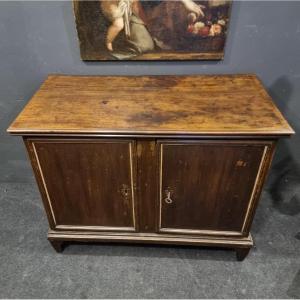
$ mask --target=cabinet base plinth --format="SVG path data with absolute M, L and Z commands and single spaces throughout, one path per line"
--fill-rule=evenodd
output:
M 62 245 L 57 246 L 57 245 L 66 241 L 89 242 L 113 242 L 136 243 L 159 244 L 187 245 L 196 246 L 224 247 L 228 248 L 232 248 L 236 250 L 238 260 L 243 260 L 247 255 L 250 249 L 253 245 L 253 241 L 251 235 L 244 237 L 205 236 L 185 235 L 158 234 L 152 233 L 128 233 L 100 232 L 86 232 L 59 231 L 49 230 L 48 234 L 48 238 L 54 248 L 59 252 L 62 250 Z M 60 250 L 58 251 L 56 247 Z

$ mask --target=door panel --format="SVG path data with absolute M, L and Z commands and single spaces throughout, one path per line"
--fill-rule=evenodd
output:
M 135 145 L 134 141 L 114 140 L 52 140 L 36 140 L 32 142 L 36 158 L 53 217 L 56 229 L 111 230 L 120 230 L 131 231 L 135 230 L 134 190 L 133 185 L 135 179 L 133 159 L 135 152 Z
M 217 234 L 226 232 L 233 235 L 241 235 L 255 183 L 268 147 L 259 142 L 255 144 L 251 143 L 247 144 L 240 142 L 216 142 L 206 141 L 198 142 L 188 141 L 184 142 L 162 141 L 160 145 L 160 194 L 159 231 L 164 232 L 191 233 L 208 233 L 213 232 Z

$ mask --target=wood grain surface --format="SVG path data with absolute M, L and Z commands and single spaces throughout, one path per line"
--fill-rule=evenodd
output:
M 262 142 L 204 141 L 174 141 L 160 142 L 160 227 L 160 231 L 167 232 L 175 232 L 179 233 L 212 230 L 217 232 L 242 233 L 245 221 L 248 217 L 248 207 L 252 205 L 252 192 L 256 187 L 256 179 L 259 175 L 259 169 L 262 164 L 267 143 Z M 168 193 L 170 201 L 166 198 Z
M 283 117 L 255 75 L 182 76 L 134 76 L 130 77 L 114 76 L 81 76 L 51 75 L 29 102 L 21 113 L 9 128 L 8 132 L 21 135 L 38 133 L 49 134 L 77 133 L 86 134 L 104 133 L 167 134 L 232 135 L 290 135 L 294 132 Z
M 55 229 L 77 229 L 84 228 L 88 230 L 102 230 L 135 231 L 134 187 L 136 175 L 134 165 L 134 142 L 123 140 L 98 140 L 76 139 L 69 140 L 49 139 L 34 139 L 30 141 L 30 146 L 33 150 L 39 171 L 38 175 L 41 179 L 46 196 L 44 200 L 51 213 L 50 213 Z

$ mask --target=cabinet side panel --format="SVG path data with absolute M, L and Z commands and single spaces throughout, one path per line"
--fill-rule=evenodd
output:
M 55 229 L 56 223 L 52 207 L 48 197 L 50 197 L 49 196 L 45 188 L 45 187 L 38 163 L 34 152 L 34 148 L 32 142 L 28 139 L 30 138 L 23 137 L 23 140 L 25 144 L 29 158 L 35 177 L 41 196 L 46 213 L 49 225 L 51 229 Z
M 139 232 L 156 232 L 157 230 L 156 222 L 157 214 L 156 215 L 157 210 L 156 208 L 158 193 L 157 184 L 156 167 L 157 169 L 156 140 L 145 139 L 147 140 L 138 140 L 137 145 L 137 157 L 138 179 L 137 178 L 138 186 L 138 199 L 139 221 Z
M 275 152 L 277 141 L 273 141 L 268 147 L 266 153 L 264 161 L 262 162 L 261 171 L 257 179 L 257 183 L 254 191 L 253 192 L 253 196 L 251 200 L 252 200 L 248 208 L 247 214 L 247 218 L 245 218 L 245 219 L 242 230 L 244 236 L 247 236 L 249 234 L 250 230 L 256 210 L 264 184 L 271 166 L 272 162 Z

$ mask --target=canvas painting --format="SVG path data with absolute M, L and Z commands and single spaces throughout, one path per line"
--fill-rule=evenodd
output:
M 189 0 L 114 0 L 80 1 L 75 0 L 73 3 L 82 60 L 187 60 L 222 59 L 224 55 L 224 49 L 229 25 L 231 1 L 225 0 L 209 0 L 205 1 Z

